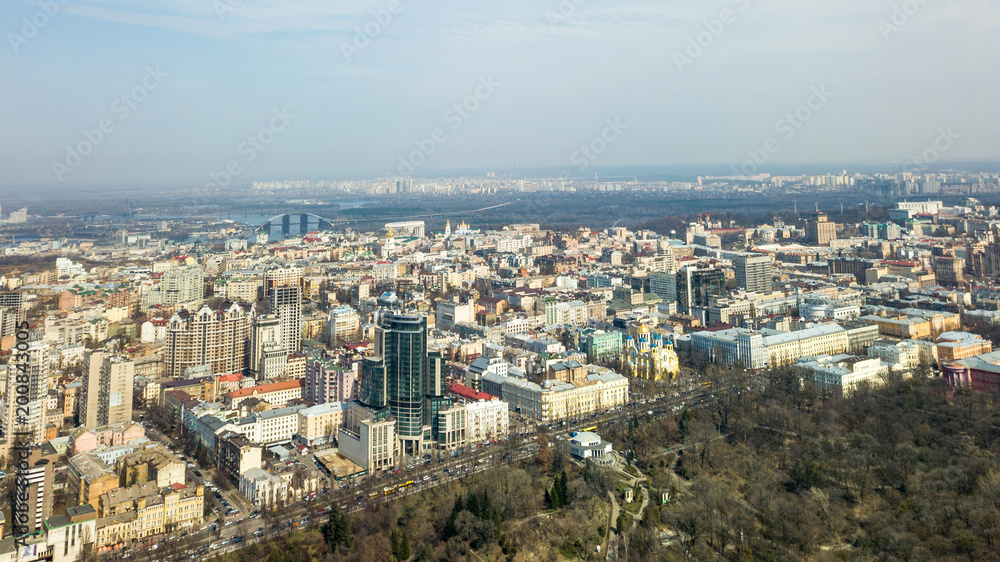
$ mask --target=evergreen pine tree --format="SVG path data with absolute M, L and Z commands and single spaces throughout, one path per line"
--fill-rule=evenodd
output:
M 467 508 L 475 517 L 480 518 L 481 514 L 481 509 L 480 504 L 478 498 L 475 493 L 470 492 L 467 501 Z
M 568 483 L 567 476 L 565 470 L 563 470 L 558 483 L 559 487 L 559 494 L 561 501 L 562 505 L 568 505 L 570 501 L 568 490 Z
M 453 508 L 443 532 L 444 538 L 446 540 L 456 535 L 457 531 L 456 524 L 457 518 L 463 508 L 464 504 L 460 495 L 457 495 Z
M 348 516 L 337 510 L 331 512 L 327 523 L 322 526 L 321 531 L 328 548 L 331 552 L 335 551 L 339 545 L 344 545 L 348 550 L 351 546 L 352 540 L 350 532 L 350 522 Z
M 554 507 L 551 495 L 548 489 L 544 489 L 544 502 L 546 506 L 552 508 Z
M 688 433 L 691 419 L 691 415 L 689 410 L 685 407 L 678 421 L 678 428 L 680 433 L 682 437 L 686 437 Z
M 390 547 L 391 553 L 395 560 L 400 560 L 400 540 L 398 531 L 395 529 L 393 529 L 390 534 Z
M 411 556 L 411 551 L 410 542 L 407 534 L 404 531 L 401 535 L 399 547 L 399 554 L 398 558 L 401 560 L 408 560 Z
M 564 505 L 564 499 L 560 495 L 560 490 L 558 484 L 558 482 L 554 482 L 552 487 L 549 493 L 551 500 L 551 507 L 554 509 L 558 509 Z
M 481 509 L 483 518 L 489 518 L 492 511 L 491 502 L 489 498 L 488 490 L 484 490 L 483 495 L 481 502 Z
M 348 514 L 340 513 L 335 531 L 335 536 L 339 544 L 343 544 L 348 550 L 352 545 L 352 537 L 350 527 L 350 520 Z

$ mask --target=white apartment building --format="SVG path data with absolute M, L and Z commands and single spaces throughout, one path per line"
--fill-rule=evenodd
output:
M 305 405 L 299 405 L 255 413 L 252 417 L 255 421 L 254 432 L 246 435 L 255 442 L 267 445 L 290 442 L 299 429 L 299 412 L 304 409 Z
M 376 282 L 392 281 L 396 279 L 398 274 L 398 266 L 394 263 L 390 261 L 380 261 L 373 266 L 372 271 L 372 275 Z
M 868 357 L 876 357 L 882 360 L 894 373 L 909 373 L 922 364 L 937 365 L 937 349 L 933 342 L 921 340 L 904 340 L 899 342 L 889 341 L 879 341 L 867 349 Z
M 176 267 L 164 271 L 158 284 L 151 286 L 142 293 L 141 304 L 143 309 L 158 305 L 173 305 L 198 300 L 204 298 L 204 273 L 199 267 Z
M 288 481 L 277 475 L 274 475 L 259 468 L 253 468 L 242 474 L 240 478 L 239 491 L 254 505 L 258 507 L 268 507 L 277 505 L 288 501 Z
M 583 326 L 587 325 L 590 317 L 590 309 L 587 304 L 581 301 L 557 302 L 554 313 L 556 324 L 567 324 L 575 326 Z
M 510 409 L 542 423 L 549 423 L 556 420 L 580 417 L 604 410 L 624 405 L 628 401 L 629 391 L 629 382 L 627 378 L 609 370 L 593 372 L 586 377 L 586 384 L 566 383 L 554 380 L 546 380 L 541 385 L 513 377 L 504 378 L 501 388 L 502 400 L 508 403 Z
M 693 349 L 710 360 L 729 365 L 739 363 L 750 369 L 759 369 L 791 364 L 801 357 L 824 355 L 834 355 L 846 352 L 849 348 L 849 341 L 847 331 L 837 324 L 824 324 L 792 332 L 783 332 L 778 330 L 764 329 L 758 332 L 740 328 L 710 332 L 698 332 L 691 335 Z
M 507 402 L 498 400 L 469 403 L 465 405 L 467 416 L 467 438 L 470 442 L 493 439 L 505 436 L 509 431 L 509 411 Z
M 840 396 L 849 397 L 861 383 L 866 382 L 875 386 L 883 384 L 885 379 L 889 372 L 889 366 L 876 357 L 861 357 L 842 354 L 834 356 L 824 355 L 813 357 L 803 357 L 794 366 L 811 371 L 813 381 L 819 390 Z
M 303 275 L 303 268 L 295 266 L 287 266 L 285 267 L 275 267 L 265 270 L 263 277 L 263 281 L 265 292 L 276 286 L 299 286 Z
M 360 317 L 356 310 L 350 307 L 343 306 L 335 308 L 329 312 L 326 327 L 326 336 L 327 342 L 333 346 L 340 345 L 344 343 L 356 341 L 360 334 Z
M 86 274 L 85 270 L 82 264 L 75 263 L 69 258 L 60 257 L 56 259 L 56 266 L 57 278 L 61 278 L 66 277 L 72 279 Z
M 442 301 L 437 304 L 435 312 L 435 318 L 436 326 L 443 330 L 449 329 L 457 323 L 474 323 L 475 307 L 470 303 L 460 303 L 452 301 Z

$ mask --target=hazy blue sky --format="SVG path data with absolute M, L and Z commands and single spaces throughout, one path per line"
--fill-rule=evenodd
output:
M 909 161 L 939 140 L 941 129 L 954 133 L 941 157 L 950 160 L 997 159 L 1000 152 L 1000 3 L 995 0 L 758 0 L 670 1 L 525 0 L 456 2 L 291 0 L 5 0 L 0 6 L 0 25 L 5 43 L 0 50 L 0 184 L 49 183 L 204 183 L 230 163 L 238 165 L 237 181 L 395 174 L 421 138 L 430 156 L 412 158 L 415 175 L 428 170 L 549 166 L 581 171 L 586 166 L 741 163 L 772 138 L 768 163 Z M 792 128 L 781 118 L 811 101 L 807 121 Z M 391 9 L 397 12 L 383 26 L 372 13 Z M 96 145 L 87 155 L 67 155 L 67 146 L 86 148 Z M 366 27 L 374 36 L 367 45 L 355 38 Z M 832 94 L 824 101 L 810 93 L 821 88 Z M 474 111 L 448 112 L 463 101 Z M 577 151 L 592 142 L 599 154 Z M 699 36 L 704 47 L 686 53 Z M 103 124 L 110 133 L 88 133 Z M 259 135 L 256 147 L 244 142 Z

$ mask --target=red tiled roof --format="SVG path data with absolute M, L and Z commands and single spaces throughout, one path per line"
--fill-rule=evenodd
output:
M 488 401 L 493 400 L 493 396 L 487 393 L 475 390 L 463 384 L 458 383 L 453 385 L 449 388 L 449 391 L 460 396 L 472 400 L 481 401 Z
M 238 389 L 227 394 L 228 398 L 239 398 L 292 389 L 297 387 L 304 388 L 304 379 L 294 379 L 294 380 L 268 384 L 247 388 Z

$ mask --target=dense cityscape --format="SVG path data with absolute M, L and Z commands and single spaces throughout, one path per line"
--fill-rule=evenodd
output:
M 8 0 L 0 3 L 0 98 L 0 562 L 571 562 L 975 561 L 1000 559 L 1000 78 L 1000 3 L 977 0 L 840 0 L 831 3 L 766 0 L 510 0 L 499 2 L 380 0 Z
M 840 201 L 879 196 L 897 199 L 888 207 L 866 201 L 827 210 L 780 208 L 768 222 L 753 223 L 733 211 L 667 218 L 670 224 L 555 227 L 519 222 L 486 227 L 476 225 L 477 209 L 449 218 L 395 220 L 363 232 L 349 219 L 296 210 L 246 222 L 203 215 L 171 220 L 143 216 L 143 206 L 113 217 L 15 213 L 4 228 L 67 231 L 5 244 L 2 268 L 4 456 L 9 459 L 3 483 L 15 500 L 3 515 L 13 533 L 26 536 L 25 546 L 16 546 L 11 532 L 0 544 L 8 560 L 215 558 L 320 527 L 331 553 L 350 545 L 350 517 L 528 462 L 542 483 L 551 470 L 555 483 L 532 501 L 535 509 L 557 510 L 571 501 L 565 474 L 579 472 L 607 488 L 593 538 L 557 548 L 587 557 L 608 553 L 624 557 L 632 527 L 642 527 L 664 553 L 695 552 L 697 536 L 664 513 L 692 482 L 686 451 L 707 451 L 718 438 L 738 445 L 746 439 L 732 419 L 784 372 L 814 401 L 838 403 L 917 379 L 986 397 L 1000 392 L 998 352 L 1000 249 L 995 206 L 980 199 L 997 195 L 995 174 L 913 174 L 879 177 L 842 174 L 767 179 L 746 189 L 826 185 Z M 255 190 L 299 189 L 321 208 L 376 210 L 398 197 L 474 183 L 491 190 L 496 182 L 489 180 L 375 181 L 353 194 L 348 186 L 286 182 L 250 186 Z M 463 548 L 486 553 L 546 548 L 506 533 L 498 515 L 494 531 L 476 531 Z M 392 531 L 392 556 L 402 560 L 402 537 L 419 543 L 424 557 L 459 546 Z M 662 185 L 569 182 L 591 190 L 663 190 Z M 662 423 L 662 441 L 640 443 L 636 429 Z M 500 501 L 504 490 L 485 487 L 483 493 Z M 337 204 L 352 194 L 371 200 Z M 542 181 L 507 182 L 519 189 Z M 695 191 L 701 180 L 675 188 Z M 664 472 L 661 456 L 675 459 Z

